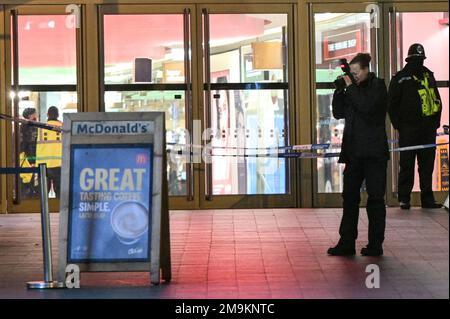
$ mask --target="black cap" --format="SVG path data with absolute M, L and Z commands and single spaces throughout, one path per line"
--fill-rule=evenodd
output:
M 421 44 L 417 43 L 415 43 L 411 45 L 408 50 L 408 55 L 406 59 L 404 60 L 407 62 L 413 58 L 419 58 L 426 59 L 424 48 Z

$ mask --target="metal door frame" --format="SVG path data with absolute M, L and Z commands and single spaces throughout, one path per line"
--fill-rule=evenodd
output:
M 0 167 L 7 167 L 6 156 L 7 151 L 6 144 L 6 124 L 4 121 L 0 121 Z M 1 65 L 5 65 L 5 42 L 6 42 L 5 27 L 4 23 L 5 19 L 4 13 L 5 13 L 3 5 L 0 5 L 0 34 L 5 35 L 5 36 L 0 37 L 0 61 Z M 6 175 L 0 175 L 0 214 L 6 211 L 7 198 L 6 185 Z M 5 84 L 6 80 L 4 72 L 0 72 L 0 113 L 6 113 L 6 86 Z

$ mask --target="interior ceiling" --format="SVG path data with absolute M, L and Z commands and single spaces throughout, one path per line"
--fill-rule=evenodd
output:
M 361 23 L 363 22 L 368 23 L 370 22 L 370 17 L 369 13 L 316 13 L 314 16 L 316 30 L 320 31 L 325 29 L 328 30 L 338 29 L 344 27 Z
M 135 57 L 147 57 L 156 60 L 162 59 L 170 47 L 183 47 L 183 16 L 179 14 L 161 15 L 154 14 L 150 15 L 106 15 L 104 19 L 105 64 L 133 62 Z M 33 16 L 19 16 L 18 22 L 19 36 L 19 58 L 21 67 L 74 67 L 76 59 L 75 38 L 75 29 L 66 22 L 67 15 L 35 15 Z M 244 39 L 260 37 L 269 30 L 286 25 L 287 21 L 285 14 L 211 14 L 210 19 L 210 37 L 212 46 L 235 42 Z

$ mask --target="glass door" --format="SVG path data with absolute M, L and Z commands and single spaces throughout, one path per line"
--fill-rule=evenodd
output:
M 288 69 L 293 56 L 289 49 L 292 26 L 292 6 L 272 6 L 261 8 L 244 6 L 126 5 L 102 5 L 100 9 L 102 62 L 103 110 L 109 112 L 164 111 L 166 115 L 168 162 L 167 166 L 170 202 L 170 208 L 217 208 L 275 206 L 295 206 L 295 193 L 290 178 L 291 163 L 283 159 L 256 159 L 256 150 L 252 157 L 236 157 L 236 151 L 244 151 L 243 147 L 264 148 L 288 145 L 289 139 L 288 125 L 292 90 Z M 213 157 L 201 157 L 202 136 L 208 137 L 214 150 Z M 193 143 L 193 148 L 184 146 Z
M 333 118 L 331 105 L 334 91 L 333 81 L 341 74 L 339 59 L 346 58 L 349 62 L 358 52 L 366 52 L 371 54 L 372 58 L 371 71 L 380 76 L 381 72 L 378 61 L 380 45 L 379 36 L 379 11 L 374 4 L 312 4 L 310 17 L 311 21 L 312 39 L 311 45 L 313 61 L 312 67 L 313 83 L 313 110 L 315 127 L 313 143 L 322 143 L 341 144 L 345 120 L 337 120 Z M 344 164 L 338 164 L 338 157 L 332 158 L 319 158 L 314 160 L 313 167 L 314 207 L 338 207 L 342 205 L 343 176 Z M 364 186 L 362 192 L 362 203 L 365 202 Z M 339 152 L 339 148 L 327 150 L 329 152 Z
M 449 114 L 449 51 L 448 43 L 449 37 L 448 2 L 433 2 L 417 3 L 401 3 L 385 4 L 385 10 L 388 14 L 387 19 L 390 44 L 387 54 L 391 58 L 389 67 L 390 77 L 404 67 L 409 46 L 414 43 L 420 43 L 424 46 L 427 57 L 423 64 L 434 72 L 442 102 L 442 108 L 441 125 L 448 124 Z M 433 190 L 437 201 L 442 203 L 448 194 L 449 187 L 448 160 L 449 145 L 437 146 L 433 178 Z M 388 204 L 398 206 L 397 193 L 399 162 L 399 153 L 393 153 L 390 170 L 391 174 L 390 188 L 388 186 Z M 420 205 L 420 191 L 418 171 L 416 163 L 415 174 L 415 180 L 411 202 L 412 205 Z M 444 143 L 449 141 L 448 135 L 437 136 L 437 143 Z M 390 135 L 394 140 L 398 137 L 396 131 L 390 126 Z M 441 127 L 438 131 L 443 131 Z
M 191 14 L 193 6 L 165 5 L 102 5 L 100 9 L 101 35 L 101 76 L 103 96 L 103 112 L 129 112 L 162 111 L 166 114 L 167 170 L 170 203 L 170 208 L 195 208 L 198 195 L 194 191 L 194 167 L 189 154 L 191 149 L 183 146 L 189 144 L 192 127 L 193 112 L 192 103 L 196 101 L 192 94 L 192 79 L 197 73 L 191 62 L 193 35 L 191 31 L 195 23 Z M 183 150 L 184 154 L 179 155 L 169 152 Z
M 197 64 L 203 66 L 203 72 L 199 76 L 199 82 L 204 84 L 199 89 L 199 96 L 203 96 L 203 104 L 199 114 L 202 124 L 202 143 L 204 147 L 200 178 L 200 208 L 292 207 L 296 205 L 296 189 L 292 179 L 295 161 L 278 156 L 278 151 L 290 144 L 293 132 L 288 129 L 293 115 L 293 37 L 293 6 L 289 5 L 232 5 L 201 5 L 197 11 L 198 28 L 197 33 L 202 35 L 199 51 L 203 50 L 203 58 L 199 55 Z
M 79 111 L 79 92 L 77 88 L 80 75 L 78 71 L 80 34 L 77 22 L 66 11 L 66 6 L 43 6 L 11 6 L 5 11 L 6 19 L 5 39 L 11 39 L 5 42 L 6 62 L 6 94 L 7 104 L 6 113 L 15 117 L 41 121 L 54 125 L 61 124 L 63 113 Z M 60 134 L 23 125 L 7 123 L 7 155 L 6 162 L 10 167 L 17 166 L 25 167 L 36 166 L 41 163 L 47 163 L 50 211 L 59 211 L 61 155 L 62 146 Z M 7 183 L 8 212 L 18 212 L 39 211 L 39 191 L 37 183 L 37 176 L 28 174 L 8 176 Z

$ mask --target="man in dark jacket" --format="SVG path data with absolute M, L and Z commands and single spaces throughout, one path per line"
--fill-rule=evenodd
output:
M 20 167 L 28 167 L 26 165 L 35 166 L 36 158 L 36 153 L 37 133 L 38 131 L 36 127 L 28 124 L 22 124 L 20 128 L 21 139 L 20 148 L 21 157 L 20 160 Z M 29 196 L 37 193 L 37 188 L 34 183 L 34 174 L 21 174 L 22 180 L 22 194 Z M 33 121 L 37 121 L 37 114 L 36 109 L 32 108 L 26 108 L 22 114 L 25 119 Z
M 405 67 L 394 76 L 390 83 L 388 98 L 388 110 L 393 127 L 399 131 L 399 147 L 436 143 L 436 131 L 440 125 L 442 104 L 433 73 L 422 65 L 426 57 L 423 46 L 419 44 L 412 44 L 409 49 Z M 398 198 L 401 209 L 409 209 L 411 192 L 414 184 L 414 170 L 416 156 L 418 161 L 421 195 L 421 204 L 423 208 L 441 208 L 440 204 L 435 203 L 432 188 L 432 179 L 435 157 L 435 148 L 428 148 L 419 150 L 405 151 L 400 153 L 400 169 L 398 179 Z
M 27 124 L 23 124 L 21 127 L 21 152 L 24 152 L 27 159 L 30 164 L 34 166 L 36 154 L 37 128 L 34 126 Z M 37 111 L 33 108 L 26 108 L 22 114 L 25 119 L 33 121 L 37 121 Z
M 344 90 L 336 90 L 333 97 L 332 106 L 333 114 L 336 119 L 345 119 L 345 126 L 339 162 L 346 164 L 344 172 L 343 207 L 343 215 L 339 231 L 340 239 L 337 245 L 328 250 L 328 254 L 338 256 L 355 255 L 355 243 L 358 233 L 357 228 L 359 216 L 360 190 L 365 179 L 368 194 L 367 209 L 369 224 L 369 244 L 361 250 L 361 255 L 372 256 L 378 256 L 383 254 L 382 244 L 384 239 L 386 211 L 384 198 L 386 186 L 386 172 L 389 153 L 385 128 L 385 121 L 387 109 L 387 90 L 384 81 L 376 77 L 374 73 L 369 72 L 370 55 L 360 53 L 349 63 L 354 79 L 354 84 L 348 76 L 344 76 L 347 86 Z

